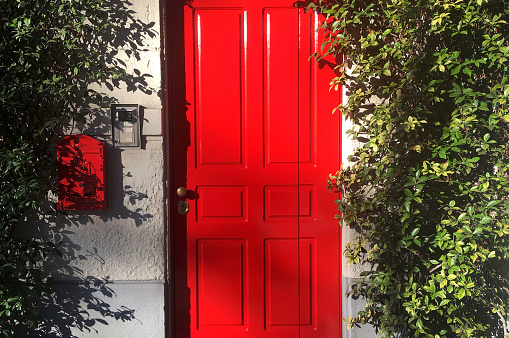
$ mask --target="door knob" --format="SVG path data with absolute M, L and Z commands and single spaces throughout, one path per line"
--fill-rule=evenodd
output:
M 177 195 L 180 197 L 185 197 L 187 194 L 187 189 L 184 187 L 179 187 L 177 190 Z

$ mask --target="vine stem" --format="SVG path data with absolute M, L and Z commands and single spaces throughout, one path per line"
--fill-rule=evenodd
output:
M 504 332 L 504 336 L 505 338 L 508 334 L 507 328 L 506 319 L 501 313 L 501 312 L 497 310 L 497 313 L 501 320 L 503 327 Z
M 437 270 L 438 269 L 444 264 L 442 263 L 440 263 L 440 264 L 434 267 L 434 268 L 429 271 L 430 274 Z

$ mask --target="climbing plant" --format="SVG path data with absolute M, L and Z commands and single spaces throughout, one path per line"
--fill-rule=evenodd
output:
M 509 334 L 507 323 L 509 304 L 509 112 L 508 108 L 509 90 L 509 2 L 505 0 L 345 0 L 338 2 L 323 2 L 310 6 L 324 15 L 322 27 L 326 35 L 321 52 L 315 56 L 319 61 L 342 55 L 345 61 L 339 68 L 341 75 L 331 81 L 331 88 L 344 86 L 349 100 L 339 110 L 353 123 L 348 136 L 359 143 L 359 147 L 337 174 L 330 177 L 329 188 L 343 191 L 343 198 L 337 201 L 341 223 L 357 232 L 355 239 L 347 244 L 344 254 L 349 263 L 363 266 L 362 278 L 348 287 L 347 296 L 360 296 L 366 300 L 366 308 L 347 320 L 349 327 L 370 323 L 383 337 L 504 337 Z
M 50 295 L 49 280 L 40 268 L 40 262 L 50 255 L 58 254 L 57 243 L 45 242 L 27 237 L 20 225 L 20 221 L 27 210 L 34 209 L 41 215 L 46 211 L 38 209 L 39 201 L 53 187 L 55 171 L 50 146 L 57 128 L 85 115 L 80 109 L 95 97 L 95 92 L 88 88 L 91 83 L 116 78 L 120 75 L 114 67 L 106 66 L 104 54 L 92 48 L 99 32 L 109 25 L 102 6 L 103 0 L 0 0 L 0 322 L 0 334 L 9 337 L 23 337 L 27 329 L 39 325 L 39 300 Z

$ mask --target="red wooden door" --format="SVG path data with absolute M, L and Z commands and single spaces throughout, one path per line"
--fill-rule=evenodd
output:
M 174 187 L 187 187 L 186 197 L 174 197 L 174 205 L 185 200 L 190 204 L 188 216 L 174 215 L 175 280 L 175 337 L 340 337 L 340 230 L 335 218 L 334 198 L 324 186 L 328 175 L 339 168 L 340 150 L 340 115 L 330 113 L 338 102 L 338 92 L 329 93 L 328 83 L 333 73 L 326 67 L 320 69 L 308 56 L 319 48 L 318 19 L 314 13 L 307 13 L 287 0 L 193 0 L 183 7 L 183 35 L 185 50 L 185 118 L 173 121 L 173 142 L 181 151 L 175 151 L 173 164 L 177 173 L 185 163 L 185 172 L 175 175 Z

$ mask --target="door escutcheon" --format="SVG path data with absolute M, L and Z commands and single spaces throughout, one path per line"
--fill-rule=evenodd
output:
M 178 202 L 178 205 L 177 210 L 178 208 L 178 213 L 182 215 L 186 215 L 189 211 L 189 205 L 187 201 L 183 200 L 182 200 Z

